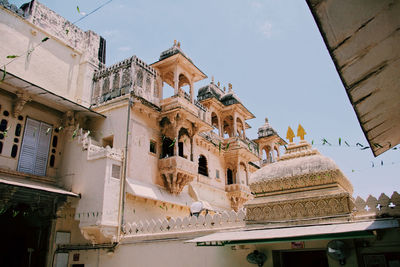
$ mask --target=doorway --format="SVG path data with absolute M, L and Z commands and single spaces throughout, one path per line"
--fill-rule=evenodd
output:
M 48 249 L 48 244 L 50 225 L 51 219 L 41 216 L 41 212 L 37 210 L 33 210 L 31 206 L 20 203 L 7 209 L 0 214 L 0 235 L 2 239 L 0 243 L 0 251 L 2 251 L 2 257 L 0 257 L 0 266 L 17 267 L 40 267 L 46 265 L 46 257 Z
M 313 250 L 311 251 L 274 251 L 273 256 L 274 263 L 274 267 L 288 267 L 296 266 L 319 267 L 329 267 L 326 252 L 325 250 Z

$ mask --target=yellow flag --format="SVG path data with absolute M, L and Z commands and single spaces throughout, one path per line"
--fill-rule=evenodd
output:
M 301 125 L 300 123 L 297 130 L 297 137 L 300 137 L 301 140 L 304 140 L 304 135 L 305 137 L 306 133 L 304 129 Z
M 289 126 L 287 131 L 286 140 L 287 138 L 290 142 L 291 143 L 293 142 L 293 138 L 295 137 L 294 133 L 290 126 Z

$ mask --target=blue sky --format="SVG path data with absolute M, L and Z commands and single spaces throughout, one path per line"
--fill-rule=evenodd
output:
M 253 127 L 246 134 L 252 138 L 256 138 L 258 127 L 262 125 L 266 116 L 282 137 L 286 137 L 286 131 L 289 125 L 295 130 L 300 122 L 307 132 L 306 139 L 310 142 L 314 139 L 315 146 L 323 154 L 333 158 L 354 186 L 355 196 L 360 195 L 365 198 L 369 193 L 377 197 L 382 191 L 390 196 L 394 190 L 400 190 L 400 150 L 386 152 L 378 158 L 374 158 L 371 151 L 352 147 L 338 146 L 339 137 L 352 145 L 359 143 L 368 145 L 320 34 L 311 14 L 304 0 L 207 0 L 199 1 L 177 0 L 113 0 L 110 4 L 76 24 L 84 30 L 91 29 L 107 39 L 107 66 L 131 56 L 136 55 L 149 64 L 157 60 L 161 52 L 170 47 L 175 39 L 181 42 L 182 49 L 209 78 L 196 84 L 196 89 L 208 83 L 213 76 L 224 85 L 232 83 L 234 89 L 244 104 L 257 118 L 247 122 Z M 76 1 L 47 0 L 41 2 L 71 21 L 75 21 L 81 17 L 76 7 L 82 12 L 88 13 L 106 1 Z M 326 138 L 333 146 L 321 145 L 321 138 Z M 9 1 L 18 5 L 25 1 Z

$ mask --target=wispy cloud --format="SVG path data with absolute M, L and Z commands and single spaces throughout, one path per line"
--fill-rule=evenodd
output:
M 262 8 L 263 6 L 263 4 L 259 1 L 251 1 L 250 3 L 251 7 L 255 8 L 256 9 Z
M 271 38 L 272 34 L 272 24 L 270 22 L 266 21 L 265 21 L 260 25 L 259 30 L 262 35 L 267 38 Z
M 102 35 L 105 37 L 114 37 L 119 34 L 119 31 L 117 30 L 105 30 Z
M 120 46 L 122 47 L 118 47 L 118 50 L 122 52 L 125 52 L 133 50 L 132 49 L 132 47 L 128 46 Z

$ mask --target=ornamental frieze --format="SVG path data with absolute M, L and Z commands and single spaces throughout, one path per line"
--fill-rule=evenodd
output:
M 273 202 L 247 207 L 246 221 L 279 221 L 321 217 L 350 214 L 353 206 L 348 193 L 338 194 L 338 195 L 308 199 L 301 199 L 285 201 Z

